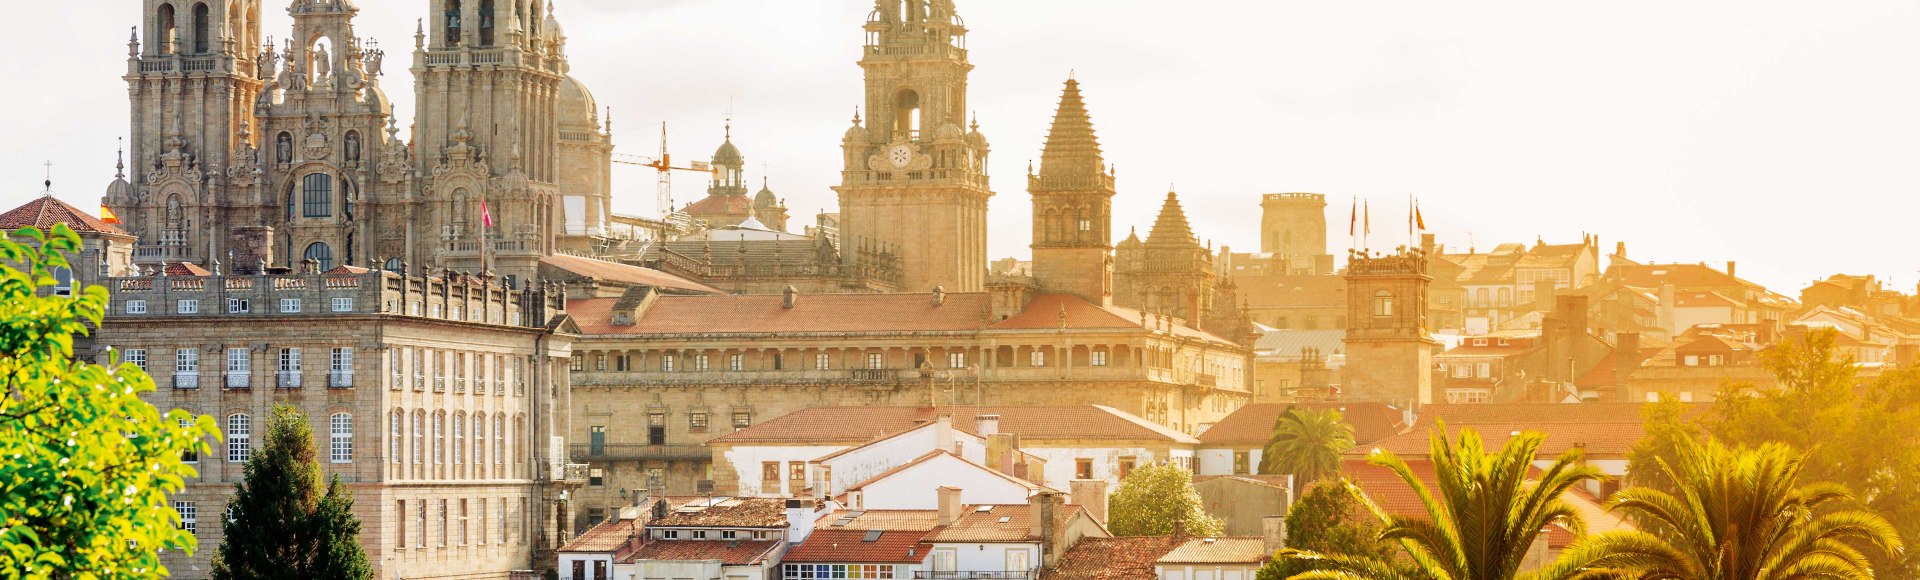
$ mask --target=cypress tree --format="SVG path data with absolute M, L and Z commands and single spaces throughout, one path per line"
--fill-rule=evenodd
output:
M 321 578 L 368 579 L 372 572 L 357 541 L 359 523 L 351 513 L 352 500 L 335 478 L 323 493 L 317 447 L 305 416 L 291 406 L 277 405 L 268 424 L 265 444 L 246 465 L 244 479 L 236 485 L 223 541 L 213 563 L 212 577 L 216 580 L 246 580 L 272 578 Z

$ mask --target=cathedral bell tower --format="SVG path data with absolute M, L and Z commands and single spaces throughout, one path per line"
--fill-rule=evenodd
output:
M 1028 175 L 1028 186 L 1033 204 L 1033 272 L 1043 289 L 1073 293 L 1097 305 L 1111 305 L 1113 301 L 1111 228 L 1111 199 L 1115 194 L 1115 180 L 1111 171 L 1104 166 L 1099 145 L 1076 80 L 1068 79 L 1041 158 L 1040 172 Z
M 845 161 L 839 193 L 842 217 L 842 249 L 846 262 L 856 263 L 872 249 L 898 257 L 900 286 L 907 291 L 927 291 L 939 285 L 949 291 L 980 291 L 984 286 L 986 267 L 986 209 L 991 193 L 986 172 L 988 144 L 975 123 L 969 133 L 961 128 L 966 121 L 966 83 L 971 67 L 965 46 L 965 29 L 950 0 L 880 0 L 868 19 L 861 66 L 865 72 L 867 125 L 863 126 L 858 116 L 843 141 Z
M 1346 358 L 1342 391 L 1346 401 L 1374 401 L 1414 410 L 1435 400 L 1432 385 L 1432 354 L 1439 345 L 1429 337 L 1428 309 L 1428 259 L 1419 248 L 1403 248 L 1394 254 L 1378 255 L 1363 250 L 1351 254 L 1345 279 L 1348 296 L 1348 327 L 1345 340 Z
M 128 42 L 127 80 L 131 105 L 131 188 L 123 188 L 102 200 L 138 239 L 135 255 L 138 262 L 185 261 L 205 263 L 220 253 L 223 241 L 208 226 L 233 220 L 232 206 L 242 202 L 231 181 L 249 179 L 236 165 L 235 153 L 249 144 L 254 102 L 263 85 L 251 52 L 260 44 L 259 0 L 142 0 L 142 22 Z
M 407 229 L 380 232 L 383 237 L 404 237 L 422 265 L 478 272 L 484 260 L 492 270 L 524 280 L 534 276 L 539 258 L 553 251 L 562 222 L 558 192 L 560 101 L 569 66 L 564 51 L 566 38 L 547 0 L 429 0 L 429 13 L 418 28 L 413 72 L 416 79 L 415 169 L 423 182 L 412 206 Z

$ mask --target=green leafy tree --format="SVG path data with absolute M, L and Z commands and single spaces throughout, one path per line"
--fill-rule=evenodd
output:
M 1645 427 L 1645 434 L 1629 451 L 1627 456 L 1629 461 L 1627 479 L 1629 484 L 1670 492 L 1677 492 L 1677 486 L 1668 476 L 1665 469 L 1659 463 L 1660 459 L 1677 457 L 1678 449 L 1702 436 L 1702 428 L 1697 422 L 1689 421 L 1684 414 L 1685 404 L 1673 399 L 1663 399 L 1642 408 L 1641 414 Z
M 1114 536 L 1150 536 L 1171 534 L 1176 522 L 1180 522 L 1189 534 L 1202 537 L 1219 536 L 1224 522 L 1205 513 L 1202 501 L 1192 483 L 1192 473 L 1187 469 L 1173 465 L 1136 467 L 1119 485 L 1110 501 L 1109 529 Z
M 0 576 L 35 578 L 146 578 L 167 575 L 156 554 L 161 549 L 192 551 L 197 545 L 166 498 L 197 472 L 181 461 L 182 453 L 208 451 L 207 437 L 216 433 L 211 419 L 175 411 L 164 415 L 138 396 L 155 388 L 150 377 L 133 365 L 100 366 L 73 359 L 73 340 L 99 325 L 109 299 L 104 288 L 89 286 L 65 296 L 38 294 L 55 284 L 55 269 L 72 268 L 63 254 L 80 251 L 80 239 L 62 223 L 49 234 L 28 227 L 0 241 L 0 379 L 6 382 L 0 397 L 0 492 Z
M 1290 408 L 1278 417 L 1261 459 L 1260 472 L 1264 474 L 1290 474 L 1294 476 L 1295 491 L 1303 489 L 1310 484 L 1339 474 L 1341 454 L 1355 447 L 1353 426 L 1343 420 L 1343 415 L 1337 410 L 1315 410 L 1299 408 Z
M 1461 428 L 1457 446 L 1446 438 L 1443 424 L 1432 436 L 1431 453 L 1438 489 L 1430 489 L 1406 462 L 1392 453 L 1376 453 L 1369 462 L 1394 471 L 1420 498 L 1426 512 L 1425 518 L 1389 514 L 1370 501 L 1365 503 L 1382 527 L 1380 537 L 1398 543 L 1407 561 L 1407 569 L 1376 556 L 1288 549 L 1280 557 L 1307 560 L 1312 569 L 1294 578 L 1409 578 L 1459 580 L 1503 580 L 1517 578 L 1579 578 L 1588 563 L 1562 558 L 1543 570 L 1521 573 L 1532 544 L 1548 525 L 1560 525 L 1578 536 L 1585 534 L 1585 523 L 1562 495 L 1583 482 L 1605 478 L 1598 469 L 1583 464 L 1580 448 L 1564 452 L 1551 466 L 1534 475 L 1532 464 L 1545 436 L 1531 430 L 1514 437 L 1497 453 L 1488 453 L 1477 431 Z
M 1287 543 L 1289 548 L 1325 554 L 1334 553 L 1392 563 L 1397 550 L 1394 544 L 1380 538 L 1380 527 L 1363 505 L 1356 490 L 1347 481 L 1323 480 L 1310 485 L 1290 509 L 1286 517 Z M 1263 566 L 1256 576 L 1256 580 L 1283 580 L 1314 569 L 1312 560 L 1295 558 L 1275 557 Z
M 219 580 L 302 578 L 368 579 L 372 571 L 357 541 L 360 522 L 351 515 L 352 497 L 340 486 L 337 476 L 323 489 L 314 436 L 305 416 L 291 406 L 276 405 L 268 426 L 264 445 L 245 466 L 245 478 L 237 484 L 225 537 L 214 560 L 212 578 Z
M 1638 578 L 1705 580 L 1776 580 L 1824 578 L 1869 580 L 1876 577 L 1865 551 L 1889 557 L 1901 554 L 1902 544 L 1897 532 L 1884 518 L 1866 511 L 1827 509 L 1851 500 L 1851 491 L 1832 483 L 1799 484 L 1806 455 L 1779 443 L 1733 448 L 1712 439 L 1703 444 L 1688 440 L 1678 449 L 1678 461 L 1657 460 L 1670 481 L 1675 482 L 1676 494 L 1644 486 L 1620 491 L 1612 501 L 1612 509 L 1639 514 L 1644 531 L 1613 532 L 1583 539 L 1569 551 L 1591 554 L 1594 565 L 1615 567 Z

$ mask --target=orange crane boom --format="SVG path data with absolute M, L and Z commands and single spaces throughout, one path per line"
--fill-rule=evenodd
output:
M 658 156 L 653 158 L 619 154 L 615 154 L 611 161 L 615 163 L 653 168 L 657 171 L 657 205 L 661 218 L 666 219 L 674 210 L 674 203 L 671 192 L 670 171 L 690 171 L 716 174 L 709 161 L 692 161 L 685 167 L 673 166 L 668 148 L 666 123 L 663 122 Z

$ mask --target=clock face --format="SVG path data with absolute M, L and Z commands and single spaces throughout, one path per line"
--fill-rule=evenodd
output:
M 888 153 L 889 160 L 896 168 L 903 168 L 912 160 L 912 150 L 905 144 L 894 146 Z

